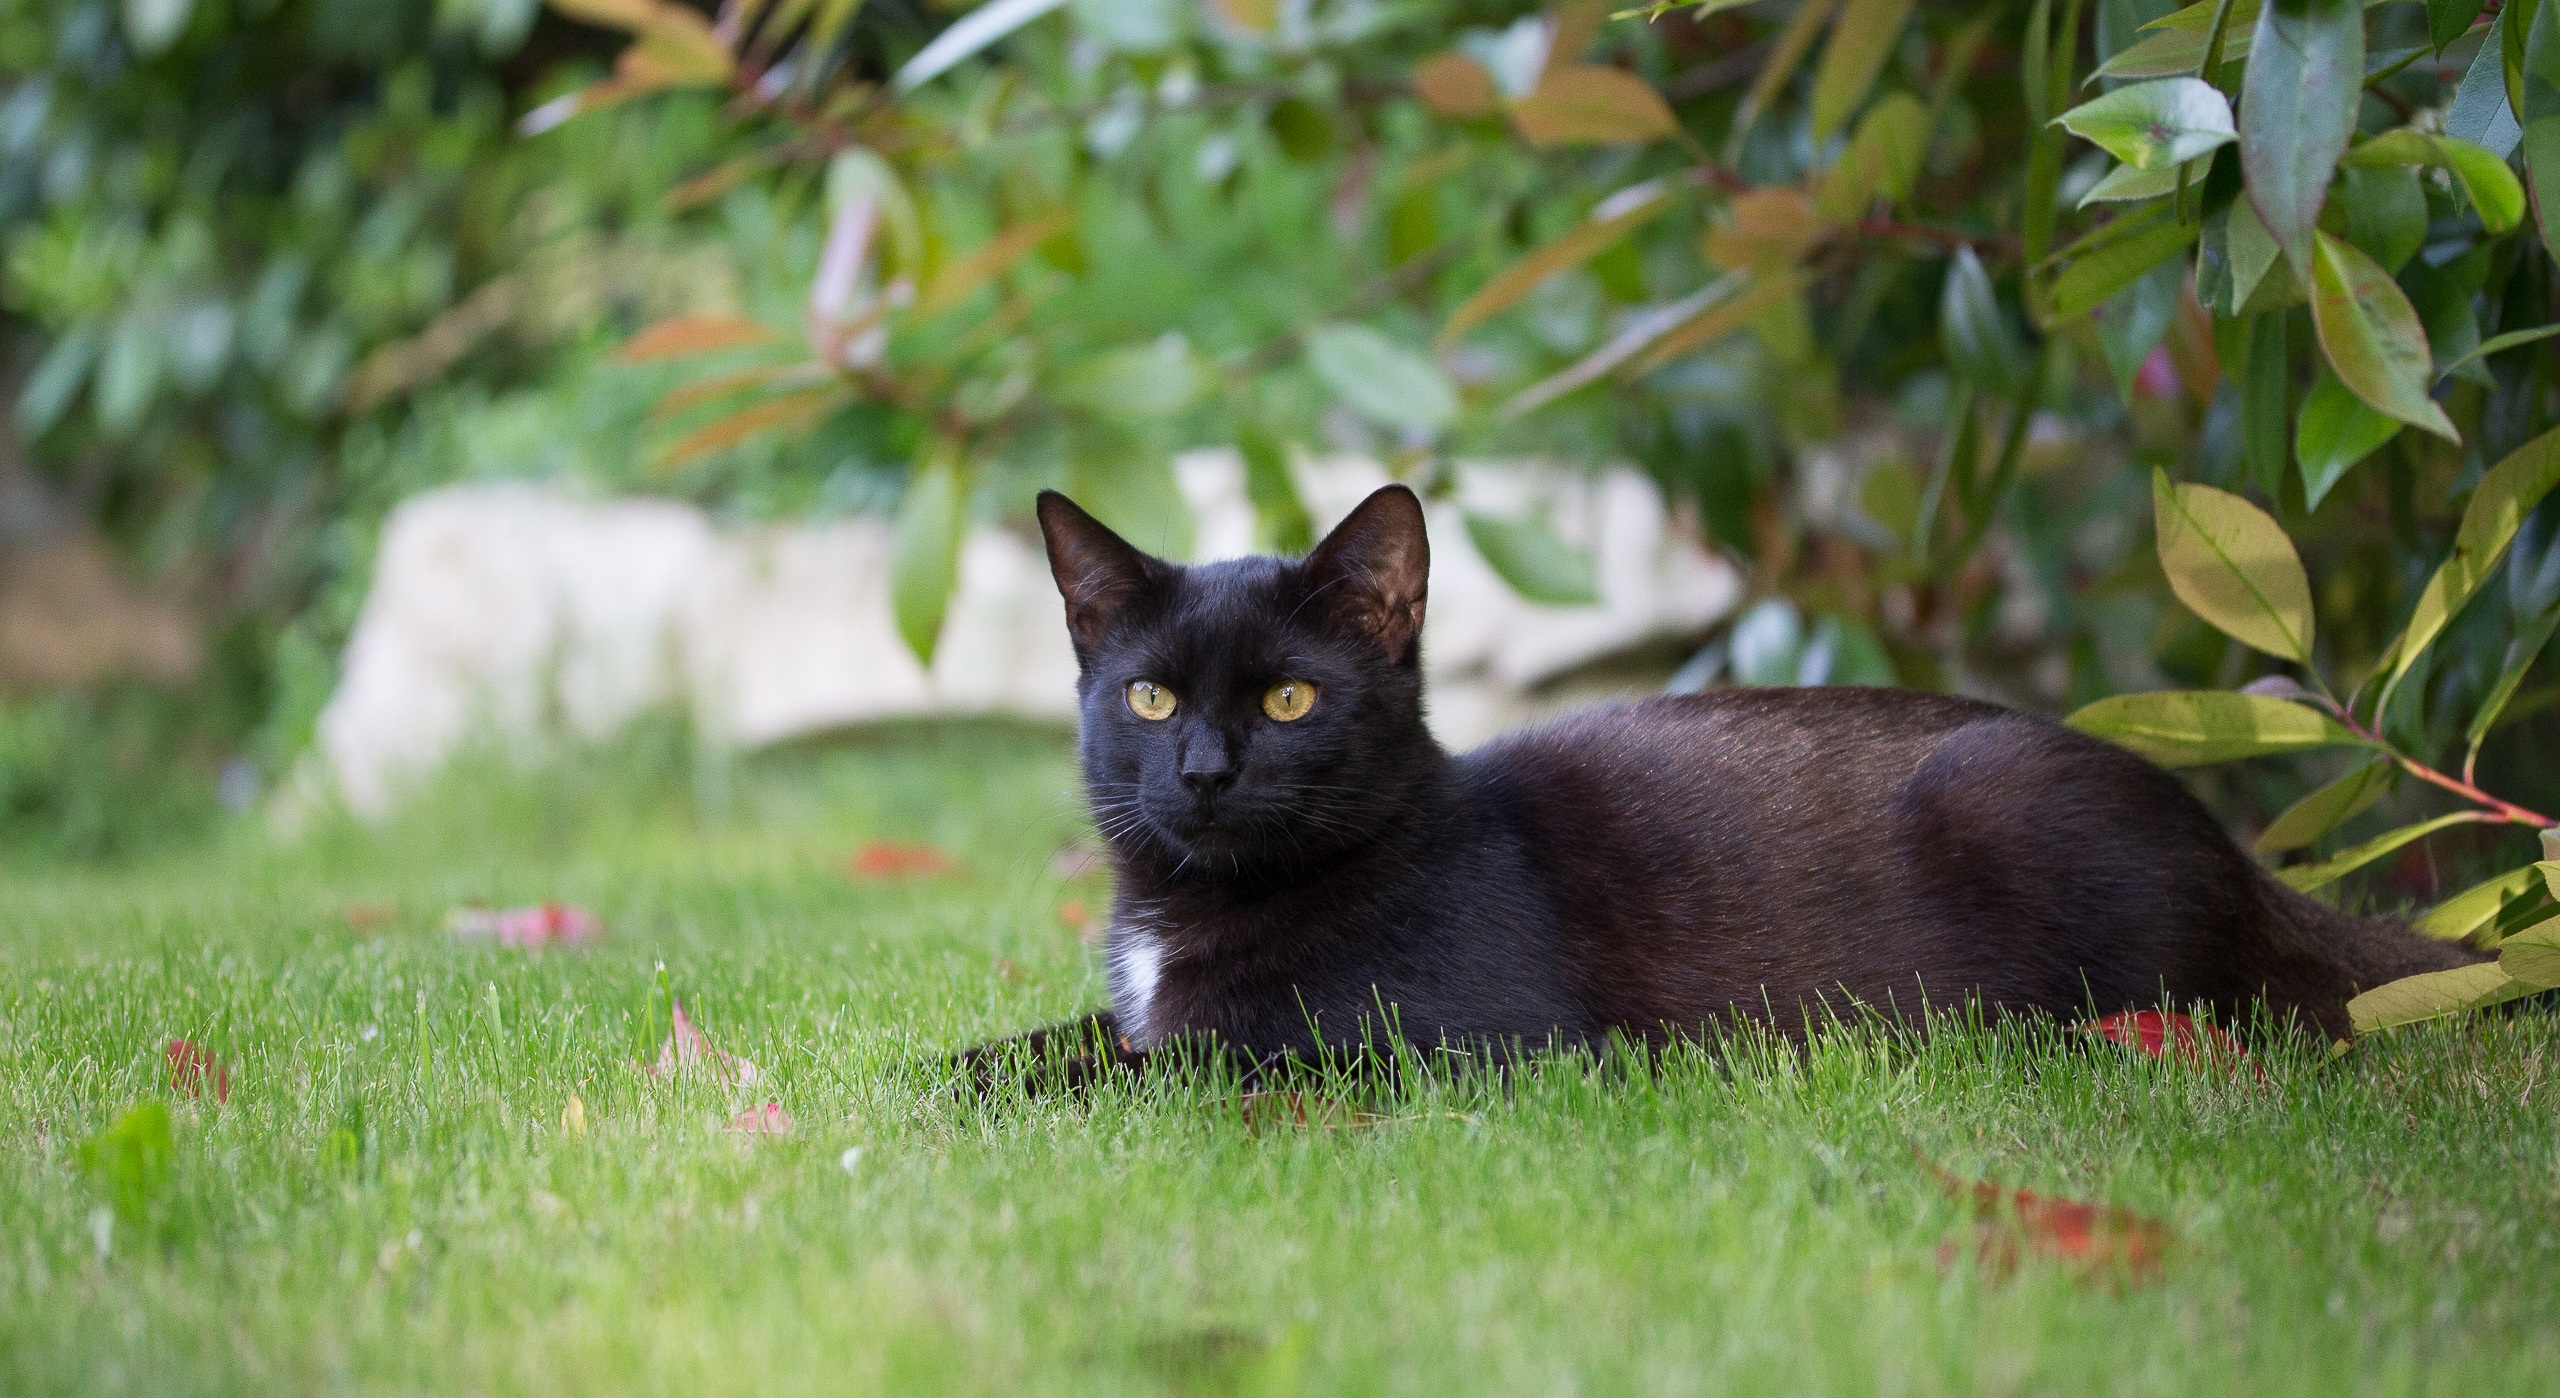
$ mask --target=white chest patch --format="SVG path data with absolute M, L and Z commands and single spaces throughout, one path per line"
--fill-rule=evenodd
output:
M 1136 1042 L 1146 1041 L 1152 1005 L 1161 972 L 1163 951 L 1156 939 L 1143 929 L 1128 929 L 1115 939 L 1112 955 L 1116 1000 L 1123 1033 Z

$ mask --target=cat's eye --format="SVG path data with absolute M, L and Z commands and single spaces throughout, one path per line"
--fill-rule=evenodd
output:
M 1140 717 L 1150 721 L 1162 721 L 1172 716 L 1177 706 L 1176 696 L 1168 689 L 1153 681 L 1143 679 L 1130 682 L 1125 691 L 1129 708 Z
M 1305 716 L 1311 709 L 1316 697 L 1316 687 L 1307 682 L 1298 680 L 1284 680 L 1268 689 L 1262 699 L 1262 707 L 1267 716 L 1278 722 L 1292 722 Z

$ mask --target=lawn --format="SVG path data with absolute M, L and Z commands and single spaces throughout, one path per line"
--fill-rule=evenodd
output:
M 727 766 L 647 742 L 520 776 L 483 763 L 380 832 L 322 821 L 291 842 L 250 830 L 130 868 L 0 871 L 0 1392 L 416 1392 L 2519 1393 L 2560 1389 L 2560 1023 L 2549 1011 L 2391 1036 L 2348 1054 L 2261 1053 L 2262 1075 L 2201 1070 L 2050 1034 L 1951 1032 L 1919 1044 L 1843 1034 L 1796 1055 L 1672 1063 L 1652 1074 L 1553 1060 L 1507 1084 L 1416 1082 L 1346 1130 L 1247 1124 L 1213 1086 L 1173 1083 L 1070 1101 L 964 1103 L 947 1091 L 937 1052 L 1098 1004 L 1102 980 L 1060 905 L 1104 896 L 1052 857 L 1081 831 L 1066 740 L 1038 729 L 917 727 Z M 2030 1258 L 2007 1270 L 1972 1257 L 1976 1223 L 1932 1169 L 2140 1211 L 2171 1239 L 2156 1277 Z M 647 1000 L 658 968 L 717 1046 L 751 1057 L 797 1127 L 777 1137 L 730 1130 L 744 1099 L 708 1080 L 645 1077 Z M 456 905 L 547 900 L 592 906 L 610 930 L 590 948 L 529 952 L 458 943 L 443 927 Z M 175 1159 L 143 1206 L 119 1218 L 82 1144 L 138 1102 L 170 1106 Z M 875 839 L 931 843 L 961 864 L 953 877 L 858 878 L 846 856 Z M 228 1069 L 228 1102 L 172 1090 L 162 1045 L 184 1035 Z

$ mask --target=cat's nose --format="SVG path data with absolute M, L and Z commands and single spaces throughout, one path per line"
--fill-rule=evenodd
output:
M 1226 744 L 1214 735 L 1206 735 L 1186 745 L 1182 755 L 1180 775 L 1185 784 L 1201 797 L 1212 797 L 1233 783 L 1236 775 Z

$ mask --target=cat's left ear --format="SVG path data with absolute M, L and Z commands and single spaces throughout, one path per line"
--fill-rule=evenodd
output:
M 1044 489 L 1036 499 L 1036 512 L 1054 577 L 1064 602 L 1071 637 L 1080 653 L 1097 648 L 1118 617 L 1146 590 L 1150 559 L 1059 492 Z
M 1413 660 L 1424 619 L 1430 556 L 1424 516 L 1418 497 L 1402 484 L 1391 484 L 1372 493 L 1317 545 L 1304 564 L 1324 609 L 1379 644 L 1391 662 L 1402 664 Z

